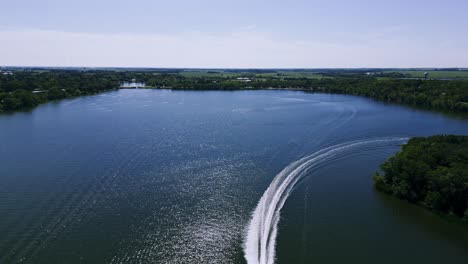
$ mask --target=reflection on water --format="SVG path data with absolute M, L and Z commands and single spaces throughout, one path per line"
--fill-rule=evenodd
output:
M 383 206 L 396 220 L 401 221 L 402 224 L 408 224 L 424 233 L 430 233 L 435 239 L 446 241 L 452 244 L 453 247 L 468 252 L 468 226 L 460 223 L 455 224 L 449 219 L 445 219 L 419 206 L 402 201 L 390 196 L 376 192 L 376 196 L 384 206 Z

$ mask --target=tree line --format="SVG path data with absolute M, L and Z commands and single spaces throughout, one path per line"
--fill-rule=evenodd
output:
M 458 112 L 468 112 L 468 81 L 464 80 L 418 80 L 396 79 L 381 79 L 370 77 L 342 77 L 317 79 L 297 78 L 252 78 L 250 82 L 243 82 L 230 78 L 199 77 L 195 78 L 188 78 L 178 75 L 164 75 L 160 76 L 147 78 L 147 82 L 150 86 L 177 89 L 185 89 L 204 90 L 208 89 L 219 90 L 262 89 L 272 88 L 299 89 L 314 92 L 337 93 L 356 95 L 363 96 L 386 102 L 398 103 L 421 107 L 434 110 L 442 110 Z
M 16 72 L 6 75 L 0 75 L 0 112 L 14 111 L 24 109 L 32 108 L 40 104 L 48 101 L 84 95 L 93 94 L 100 92 L 118 88 L 119 82 L 117 75 L 110 73 L 84 73 L 76 71 L 60 71 L 58 72 Z
M 128 81 L 135 79 L 140 82 L 145 82 L 149 87 L 158 88 L 204 90 L 231 90 L 281 88 L 286 89 L 299 89 L 312 92 L 339 93 L 363 96 L 386 102 L 406 104 L 434 110 L 460 112 L 468 112 L 468 80 L 413 80 L 393 78 L 380 78 L 372 76 L 366 76 L 361 73 L 352 73 L 334 74 L 334 77 L 316 78 L 289 78 L 277 75 L 266 76 L 256 72 L 246 72 L 245 75 L 249 80 L 239 80 L 234 77 L 220 75 L 206 76 L 202 75 L 187 77 L 180 73 L 133 71 L 91 71 L 87 72 L 68 70 L 56 71 L 18 71 L 11 75 L 0 75 L 0 111 L 12 111 L 26 108 L 30 108 L 47 101 L 76 96 L 90 94 L 117 88 L 121 82 Z

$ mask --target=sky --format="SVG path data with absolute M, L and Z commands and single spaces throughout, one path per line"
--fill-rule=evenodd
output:
M 91 67 L 145 67 L 188 68 L 353 68 L 468 67 L 468 0 L 425 1 L 379 0 L 350 0 L 346 1 L 330 0 L 237 0 L 233 1 L 193 0 L 127 0 L 0 0 L 0 66 L 68 66 Z

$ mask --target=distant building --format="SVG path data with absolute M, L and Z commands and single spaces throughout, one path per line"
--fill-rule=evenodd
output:
M 237 80 L 243 82 L 251 82 L 252 80 L 250 78 L 244 77 L 238 77 Z
M 13 72 L 8 71 L 4 71 L 0 70 L 0 73 L 3 75 L 13 75 Z
M 35 89 L 31 92 L 34 93 L 42 93 L 47 92 L 47 90 L 43 90 Z
M 145 88 L 146 86 L 146 84 L 142 82 L 136 82 L 136 80 L 134 79 L 132 79 L 132 82 L 125 82 L 120 85 L 120 88 L 127 89 L 132 89 Z

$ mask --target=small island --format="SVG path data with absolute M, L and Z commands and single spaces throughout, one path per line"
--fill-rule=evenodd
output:
M 462 218 L 464 222 L 468 222 L 468 136 L 448 135 L 438 135 L 425 138 L 423 137 L 416 137 L 409 140 L 407 144 L 403 145 L 402 150 L 382 164 L 381 168 L 384 174 L 382 175 L 376 172 L 373 178 L 377 189 L 407 201 L 418 204 L 435 212 L 444 215 L 453 215 Z

